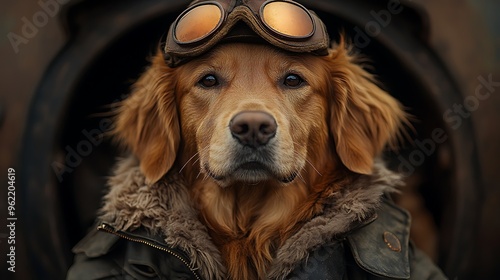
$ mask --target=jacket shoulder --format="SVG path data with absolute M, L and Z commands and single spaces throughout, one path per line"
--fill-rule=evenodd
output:
M 411 217 L 409 213 L 395 205 L 392 201 L 385 199 L 377 213 L 377 218 L 371 223 L 363 227 L 358 229 L 349 235 L 347 239 L 353 257 L 358 266 L 369 273 L 379 277 L 397 279 L 446 279 L 438 267 L 433 264 L 431 260 L 411 244 L 409 236 L 410 232 Z
M 94 228 L 78 243 L 74 246 L 72 251 L 75 255 L 74 263 L 69 269 L 67 275 L 67 280 L 100 279 L 116 279 L 122 275 L 120 266 L 116 263 L 116 255 L 122 254 L 115 248 L 119 240 L 119 237 L 98 231 Z
M 67 274 L 67 279 L 75 280 L 120 279 L 200 279 L 199 275 L 191 265 L 189 259 L 182 251 L 168 246 L 162 242 L 163 238 L 158 235 L 151 234 L 143 228 L 136 229 L 132 232 L 105 230 L 109 225 L 101 224 L 100 230 L 95 229 L 82 239 L 73 249 L 75 259 Z

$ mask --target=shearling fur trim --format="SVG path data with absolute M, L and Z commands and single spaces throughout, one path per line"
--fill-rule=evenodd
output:
M 224 279 L 226 275 L 226 269 L 223 264 L 220 252 L 212 242 L 205 226 L 198 220 L 187 189 L 181 177 L 173 172 L 164 179 L 154 185 L 147 185 L 144 176 L 140 171 L 138 161 L 132 157 L 123 160 L 118 164 L 113 177 L 109 181 L 110 191 L 104 198 L 104 205 L 101 211 L 101 220 L 109 223 L 119 230 L 131 231 L 142 226 L 154 234 L 164 235 L 166 244 L 174 247 L 178 247 L 187 253 L 191 259 L 191 263 L 205 279 Z M 290 237 L 278 251 L 269 271 L 269 279 L 284 279 L 314 249 L 351 230 L 354 224 L 365 219 L 373 214 L 379 207 L 384 193 L 395 192 L 395 186 L 401 185 L 401 177 L 386 169 L 382 163 L 376 162 L 374 174 L 369 176 L 361 176 L 355 183 L 332 195 L 330 203 L 325 206 L 323 214 L 312 219 L 303 226 L 297 233 Z
M 152 234 L 165 236 L 165 243 L 170 246 L 179 248 L 188 254 L 192 265 L 204 279 L 225 279 L 226 269 L 222 264 L 222 258 L 219 251 L 211 241 L 205 226 L 198 221 L 196 212 L 191 203 L 188 191 L 178 174 L 169 175 L 169 180 L 162 180 L 155 184 L 151 185 L 146 184 L 145 177 L 141 172 L 137 160 L 131 157 L 118 163 L 114 176 L 109 179 L 110 192 L 104 198 L 104 205 L 101 211 L 101 221 L 109 223 L 119 230 L 132 231 L 142 226 Z
M 290 237 L 278 251 L 273 264 L 268 275 L 270 279 L 284 279 L 300 262 L 308 257 L 310 252 L 322 245 L 331 242 L 336 236 L 340 236 L 350 231 L 353 225 L 358 223 L 373 215 L 380 205 L 382 197 L 385 193 L 389 193 L 397 191 L 395 187 L 402 184 L 400 176 L 386 169 L 382 163 L 378 162 L 375 164 L 374 173 L 370 176 L 361 176 L 355 183 L 340 191 L 332 195 L 329 206 L 327 204 L 322 215 L 315 217 L 305 224 L 297 233 Z

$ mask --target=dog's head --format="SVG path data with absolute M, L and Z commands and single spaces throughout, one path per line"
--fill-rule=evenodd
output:
M 119 106 L 115 132 L 117 137 L 139 158 L 142 171 L 151 183 L 158 180 L 174 167 L 196 177 L 201 172 L 222 186 L 237 182 L 255 183 L 261 181 L 292 182 L 299 176 L 303 180 L 319 173 L 330 173 L 336 171 L 327 169 L 346 168 L 355 173 L 371 174 L 374 160 L 389 142 L 397 136 L 400 126 L 407 119 L 399 103 L 388 94 L 377 86 L 372 76 L 356 63 L 355 57 L 351 56 L 343 40 L 330 50 L 328 56 L 319 56 L 286 52 L 267 45 L 234 43 L 222 44 L 202 56 L 176 68 L 168 68 L 161 53 L 155 56 L 150 67 L 135 84 L 133 94 Z

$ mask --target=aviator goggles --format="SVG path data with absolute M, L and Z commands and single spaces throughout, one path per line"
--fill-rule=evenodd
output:
M 318 55 L 326 55 L 329 44 L 329 38 L 325 26 L 315 13 L 296 2 L 289 0 L 228 0 L 206 1 L 193 1 L 188 8 L 180 14 L 170 27 L 168 34 L 162 44 L 165 58 L 169 67 L 175 67 L 189 60 L 206 52 L 220 41 L 229 42 L 234 41 L 256 42 L 262 39 L 277 47 L 291 52 L 310 53 Z

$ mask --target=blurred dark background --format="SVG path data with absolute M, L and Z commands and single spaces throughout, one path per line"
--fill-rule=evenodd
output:
M 105 181 L 115 157 L 121 153 L 109 140 L 99 135 L 109 129 L 108 105 L 126 97 L 128 89 L 147 64 L 147 58 L 157 49 L 158 41 L 175 17 L 190 1 L 169 1 L 151 0 L 137 1 L 55 0 L 25 1 L 3 0 L 0 7 L 0 172 L 4 172 L 0 194 L 0 238 L 0 279 L 63 279 L 72 259 L 70 250 L 92 223 L 105 187 Z M 401 101 L 415 117 L 415 132 L 410 135 L 414 143 L 405 143 L 399 152 L 385 155 L 393 168 L 406 174 L 407 187 L 396 200 L 412 212 L 414 225 L 412 235 L 415 242 L 433 258 L 451 279 L 500 279 L 500 258 L 496 255 L 500 248 L 500 129 L 500 17 L 500 2 L 495 0 L 359 0 L 351 1 L 330 0 L 298 1 L 316 11 L 325 22 L 333 40 L 342 29 L 351 39 L 356 51 L 370 58 L 371 70 L 382 82 L 387 90 Z M 16 274 L 7 271 L 7 171 L 10 166 L 16 171 Z

